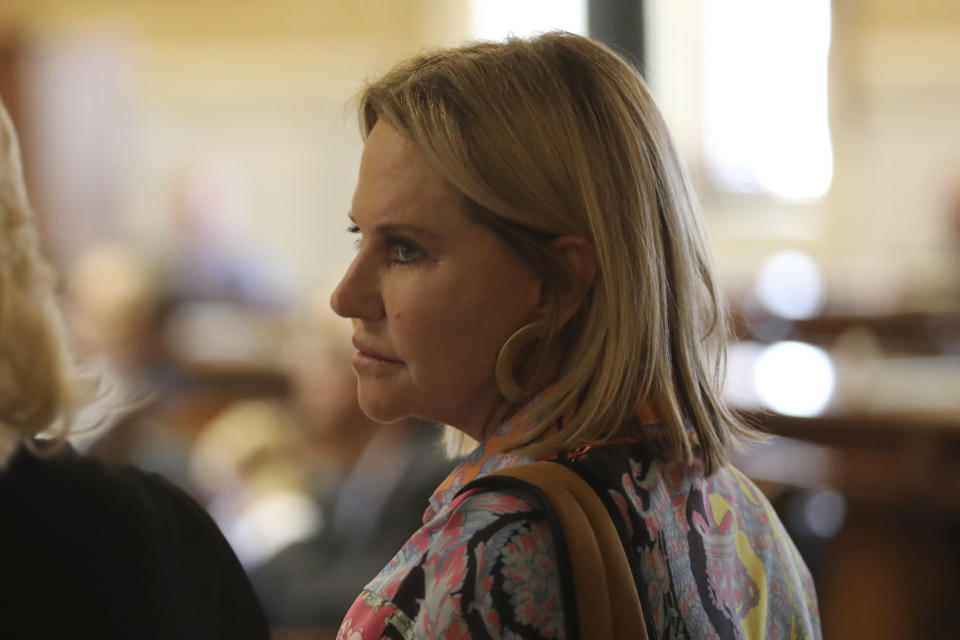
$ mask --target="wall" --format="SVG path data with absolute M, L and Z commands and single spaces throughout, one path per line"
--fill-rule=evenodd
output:
M 185 182 L 211 183 L 246 227 L 244 242 L 271 259 L 281 259 L 298 284 L 328 281 L 353 251 L 343 229 L 362 144 L 349 102 L 367 77 L 422 48 L 464 37 L 466 8 L 437 0 L 307 2 L 294 0 L 274 2 L 207 0 L 195 2 L 10 0 L 0 8 L 0 27 L 24 43 L 23 76 L 27 97 L 21 130 L 38 150 L 30 168 L 37 174 L 39 208 L 56 231 L 50 241 L 62 262 L 68 263 L 91 242 L 113 238 L 132 241 L 148 254 L 163 255 L 177 239 Z

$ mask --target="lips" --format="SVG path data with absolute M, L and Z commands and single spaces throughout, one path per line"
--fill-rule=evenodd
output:
M 400 364 L 402 361 L 389 355 L 384 352 L 363 343 L 355 337 L 351 340 L 360 355 L 375 360 L 379 360 L 384 362 Z

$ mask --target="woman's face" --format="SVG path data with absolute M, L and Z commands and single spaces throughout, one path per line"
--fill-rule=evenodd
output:
M 356 352 L 352 363 L 358 375 L 358 396 L 361 407 L 369 417 L 386 423 L 411 415 L 452 425 L 479 439 L 483 437 L 490 415 L 501 401 L 493 376 L 499 350 L 510 335 L 533 318 L 542 305 L 541 278 L 493 232 L 467 218 L 463 197 L 425 161 L 419 150 L 383 121 L 377 123 L 366 140 L 352 205 L 350 230 L 358 234 L 358 253 L 330 299 L 335 312 L 353 320 Z

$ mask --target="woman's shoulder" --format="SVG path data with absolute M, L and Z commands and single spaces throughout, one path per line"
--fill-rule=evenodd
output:
M 17 510 L 34 515 L 34 523 L 61 520 L 78 520 L 74 525 L 82 528 L 85 523 L 94 527 L 96 515 L 102 515 L 115 524 L 122 518 L 132 526 L 144 520 L 150 521 L 172 516 L 175 523 L 193 523 L 204 526 L 213 524 L 204 510 L 188 494 L 160 475 L 142 470 L 131 465 L 109 463 L 95 457 L 79 454 L 68 446 L 59 451 L 38 455 L 22 447 L 11 460 L 8 468 L 0 473 L 0 509 L 12 517 Z
M 12 458 L 8 467 L 0 473 L 0 515 L 5 523 L 0 536 L 0 544 L 13 538 L 38 547 L 47 544 L 56 548 L 71 547 L 95 549 L 102 548 L 111 555 L 153 553 L 176 560 L 176 554 L 203 557 L 205 563 L 222 562 L 233 568 L 236 559 L 212 518 L 191 496 L 162 476 L 125 464 L 116 464 L 78 453 L 67 447 L 51 455 L 37 455 L 23 448 Z
M 552 566 L 557 563 L 555 548 L 561 534 L 553 512 L 543 494 L 534 487 L 507 477 L 485 476 L 466 486 L 451 503 L 449 513 L 442 527 L 432 539 L 430 553 L 443 553 L 458 547 L 472 553 L 474 549 L 483 548 L 484 554 L 478 557 L 483 570 L 502 569 L 505 563 L 549 561 Z
M 682 635 L 732 637 L 762 611 L 771 629 L 795 627 L 800 637 L 817 637 L 819 626 L 816 599 L 810 574 L 766 496 L 744 475 L 729 464 L 708 475 L 697 461 L 688 465 L 668 463 L 641 445 L 611 444 L 593 448 L 565 461 L 579 472 L 608 503 L 608 507 L 624 524 L 622 535 L 641 557 L 639 581 L 644 585 L 644 607 L 655 619 L 658 636 Z M 730 612 L 741 612 L 731 619 Z
M 537 549 L 546 550 L 552 549 L 551 512 L 538 495 L 517 486 L 499 485 L 491 483 L 474 488 L 469 488 L 452 504 L 449 518 L 431 545 L 435 551 L 462 545 L 470 549 L 482 546 L 493 554 L 487 560 L 506 554 L 530 553 Z
M 412 538 L 394 561 L 366 588 L 367 599 L 375 599 L 378 605 L 364 614 L 361 598 L 349 616 L 353 622 L 366 619 L 372 625 L 378 611 L 391 611 L 390 620 L 404 620 L 415 636 L 431 634 L 479 639 L 510 637 L 539 638 L 565 638 L 560 576 L 553 538 L 546 514 L 536 499 L 514 488 L 467 488 L 456 497 L 436 522 L 429 523 Z
M 19 451 L 0 475 L 0 557 L 5 568 L 4 584 L 17 587 L 6 603 L 17 602 L 24 621 L 37 607 L 56 606 L 109 635 L 109 630 L 133 623 L 132 629 L 189 630 L 212 637 L 227 637 L 226 628 L 240 633 L 235 637 L 266 638 L 266 623 L 240 564 L 214 522 L 198 503 L 163 477 L 125 465 L 112 464 L 67 450 L 40 457 L 26 450 Z M 247 632 L 235 627 L 231 615 L 248 628 Z

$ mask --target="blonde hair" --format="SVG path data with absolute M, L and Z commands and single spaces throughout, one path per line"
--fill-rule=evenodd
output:
M 512 38 L 503 43 L 477 43 L 411 58 L 364 88 L 359 106 L 363 136 L 382 118 L 419 148 L 431 165 L 465 196 L 472 216 L 492 229 L 540 271 L 555 300 L 558 283 L 569 277 L 549 241 L 563 234 L 579 234 L 594 243 L 598 265 L 598 279 L 572 320 L 560 328 L 555 311 L 550 318 L 550 336 L 521 368 L 521 379 L 532 386 L 545 360 L 557 374 L 537 408 L 536 423 L 516 445 L 522 453 L 537 455 L 615 439 L 636 423 L 639 409 L 650 408 L 664 426 L 673 461 L 690 463 L 699 444 L 708 473 L 727 462 L 724 448 L 738 435 L 753 436 L 721 400 L 726 325 L 695 197 L 655 102 L 637 72 L 605 46 L 573 34 L 553 32 L 528 40 Z M 546 433 L 562 417 L 564 426 L 556 433 Z
M 56 426 L 60 427 L 59 435 L 65 434 L 70 422 L 73 392 L 62 328 L 62 318 L 55 303 L 53 273 L 39 253 L 37 236 L 23 178 L 18 141 L 9 115 L 0 101 L 0 435 L 5 435 L 4 445 L 0 451 L 0 467 L 4 464 L 20 441 L 28 444 L 34 435 Z

